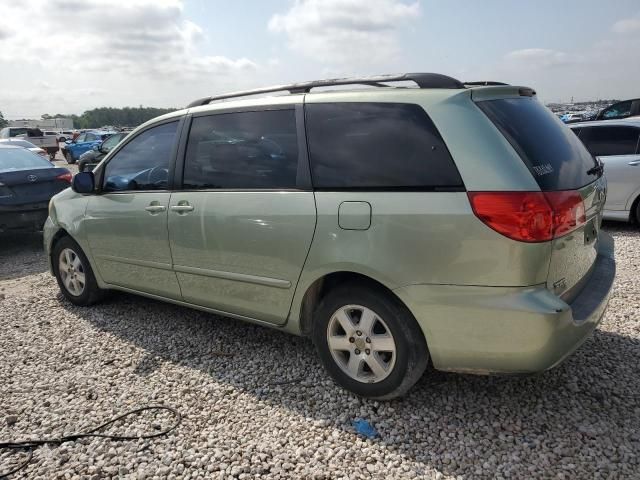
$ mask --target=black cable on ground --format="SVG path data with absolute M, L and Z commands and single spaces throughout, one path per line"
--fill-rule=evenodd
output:
M 7 472 L 0 472 L 0 480 L 23 469 L 30 463 L 33 458 L 33 452 L 35 448 L 47 444 L 59 445 L 66 442 L 73 441 L 83 438 L 93 437 L 104 438 L 116 441 L 146 439 L 154 438 L 165 435 L 177 428 L 182 420 L 182 416 L 176 409 L 166 406 L 148 406 L 132 410 L 116 417 L 86 432 L 81 432 L 63 436 L 58 438 L 28 440 L 15 442 L 11 441 L 7 442 L 0 442 L 0 449 L 28 450 L 28 458 L 23 462 L 13 469 Z M 100 430 L 128 416 L 140 413 L 146 411 L 161 411 L 159 410 L 169 411 L 175 418 L 175 423 L 168 428 L 159 432 L 155 433 L 137 436 L 124 436 L 96 433 Z

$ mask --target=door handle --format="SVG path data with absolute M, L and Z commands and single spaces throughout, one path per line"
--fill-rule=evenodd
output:
M 190 212 L 194 210 L 194 207 L 186 202 L 180 202 L 179 204 L 171 206 L 170 209 L 178 213 L 183 213 Z
M 146 207 L 145 206 L 145 210 L 153 214 L 162 212 L 166 210 L 166 207 L 162 205 L 153 205 L 153 204 Z
M 635 161 L 628 162 L 628 165 L 632 166 L 636 166 L 640 165 L 640 160 L 633 160 Z

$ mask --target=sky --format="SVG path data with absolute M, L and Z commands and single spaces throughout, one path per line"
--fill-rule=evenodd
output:
M 195 98 L 248 88 L 324 78 L 403 72 L 439 72 L 467 81 L 494 80 L 534 87 L 544 102 L 640 97 L 640 0 L 455 0 L 82 0 L 0 0 L 0 110 L 7 119 L 38 118 L 43 114 L 80 113 L 91 108 L 135 106 L 182 107 Z

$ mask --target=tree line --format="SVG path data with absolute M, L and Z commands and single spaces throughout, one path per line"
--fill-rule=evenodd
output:
M 42 116 L 43 119 L 62 118 L 72 118 L 74 123 L 74 128 L 79 129 L 96 128 L 104 126 L 127 127 L 135 127 L 153 118 L 177 110 L 173 108 L 135 107 L 114 108 L 110 107 L 102 107 L 86 111 L 80 115 L 71 114 L 69 115 L 62 114 L 50 115 L 46 114 Z

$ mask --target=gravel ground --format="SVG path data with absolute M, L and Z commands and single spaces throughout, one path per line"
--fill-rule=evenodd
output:
M 152 403 L 174 406 L 185 416 L 181 425 L 167 436 L 148 441 L 109 442 L 101 439 L 81 440 L 35 451 L 33 462 L 17 478 L 436 478 L 640 478 L 640 229 L 629 225 L 607 224 L 605 228 L 615 235 L 618 266 L 616 286 L 606 317 L 594 336 L 561 366 L 542 375 L 525 378 L 493 378 L 429 372 L 405 398 L 387 403 L 363 400 L 335 386 L 319 365 L 310 341 L 264 328 L 134 296 L 117 294 L 105 303 L 88 309 L 73 306 L 61 297 L 54 279 L 47 273 L 39 234 L 0 238 L 0 440 L 68 434 L 101 423 L 129 409 Z M 110 431 L 156 431 L 172 421 L 167 416 L 116 426 Z M 356 435 L 350 423 L 358 417 L 372 422 L 380 438 L 366 439 Z M 8 467 L 16 457 L 0 453 L 0 465 Z

